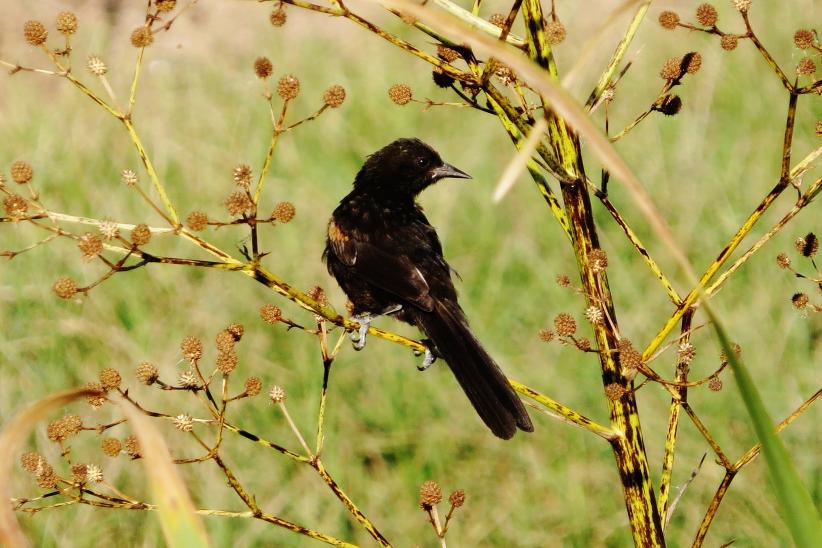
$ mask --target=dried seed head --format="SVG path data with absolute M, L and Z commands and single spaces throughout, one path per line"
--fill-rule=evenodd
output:
M 491 24 L 496 26 L 502 29 L 507 19 L 505 15 L 499 13 L 495 13 L 490 16 L 488 20 Z
M 819 241 L 815 234 L 811 232 L 806 235 L 803 239 L 804 244 L 799 250 L 802 255 L 806 257 L 811 257 L 815 255 L 818 251 L 819 247 Z
M 563 42 L 566 37 L 566 30 L 563 24 L 559 21 L 550 21 L 545 28 L 545 36 L 549 44 L 553 45 L 557 45 Z
M 43 463 L 36 473 L 36 481 L 39 487 L 45 489 L 52 489 L 57 486 L 59 478 L 54 471 L 54 469 L 47 463 Z
M 60 442 L 64 440 L 69 436 L 65 428 L 64 423 L 62 419 L 58 419 L 51 422 L 47 425 L 47 435 L 48 439 L 54 442 Z
M 270 400 L 275 404 L 281 403 L 285 399 L 286 395 L 284 389 L 278 385 L 274 385 L 270 390 L 268 394 Z
M 130 435 L 123 440 L 123 445 L 125 450 L 131 457 L 136 458 L 141 456 L 139 442 L 136 436 Z
M 65 11 L 58 14 L 56 21 L 56 27 L 59 32 L 65 35 L 70 35 L 76 33 L 78 26 L 78 21 L 76 16 L 73 12 Z
M 194 363 L 202 357 L 203 349 L 203 344 L 201 340 L 194 336 L 186 336 L 181 343 L 181 349 L 183 357 L 188 361 Z
M 709 381 L 708 386 L 711 391 L 717 392 L 722 390 L 723 384 L 721 380 L 718 376 L 712 376 Z
M 738 38 L 736 35 L 726 34 L 721 36 L 720 40 L 720 44 L 723 50 L 731 51 L 737 48 L 738 44 Z
M 616 401 L 620 399 L 624 396 L 626 392 L 625 388 L 620 385 L 616 383 L 612 383 L 605 386 L 605 395 L 609 400 Z
M 252 168 L 246 164 L 239 164 L 233 170 L 232 177 L 235 184 L 241 188 L 248 189 L 252 183 L 253 175 Z
M 554 339 L 555 335 L 553 330 L 546 328 L 542 328 L 538 333 L 540 340 L 544 342 L 550 342 Z
M 685 71 L 689 74 L 694 74 L 700 70 L 702 62 L 702 57 L 700 53 L 696 52 L 690 52 L 683 57 L 683 62 L 687 62 L 685 67 Z
M 323 103 L 332 108 L 337 108 L 342 105 L 346 97 L 346 90 L 340 85 L 333 85 L 324 91 L 323 96 Z
M 777 264 L 780 268 L 785 269 L 789 269 L 791 266 L 791 261 L 789 257 L 785 253 L 781 253 L 776 257 Z
M 717 23 L 718 15 L 716 8 L 712 5 L 708 3 L 703 3 L 697 7 L 696 16 L 697 21 L 702 25 L 706 27 L 712 27 Z
M 194 388 L 199 385 L 199 381 L 197 375 L 193 369 L 189 369 L 179 373 L 178 378 L 178 383 L 181 387 L 188 388 Z
M 742 13 L 747 13 L 748 10 L 751 4 L 751 0 L 733 0 L 734 5 L 737 10 Z
M 571 283 L 569 276 L 563 274 L 556 276 L 556 282 L 559 287 L 565 288 L 570 287 Z
M 618 349 L 620 353 L 620 361 L 623 371 L 636 371 L 641 367 L 643 362 L 641 353 L 635 349 L 631 341 L 627 339 L 621 339 L 618 344 Z
M 119 228 L 117 224 L 113 220 L 109 219 L 103 219 L 98 227 L 101 236 L 107 241 L 111 241 L 119 236 Z
M 817 138 L 818 137 L 822 137 L 822 120 L 820 120 L 816 122 L 815 130 Z
M 660 25 L 664 28 L 670 30 L 675 28 L 679 23 L 680 19 L 677 13 L 670 11 L 663 11 L 659 16 L 658 20 Z
M 663 97 L 656 109 L 668 116 L 673 116 L 679 113 L 682 107 L 682 101 L 680 96 L 668 94 Z
M 233 337 L 235 341 L 240 341 L 244 333 L 244 325 L 237 323 L 231 323 L 225 330 L 230 333 Z
M 443 45 L 439 44 L 437 47 L 437 54 L 439 58 L 449 63 L 450 63 L 462 57 L 458 51 Z
M 94 55 L 89 55 L 87 59 L 87 69 L 94 75 L 99 77 L 105 75 L 107 72 L 107 66 L 98 56 Z
M 185 414 L 180 414 L 173 418 L 173 423 L 176 428 L 181 431 L 186 432 L 191 432 L 193 425 L 193 417 L 189 415 Z
M 327 296 L 323 288 L 319 286 L 313 286 L 306 294 L 315 301 L 322 306 L 328 305 L 328 301 Z
M 685 342 L 680 344 L 677 350 L 679 363 L 685 364 L 689 364 L 695 356 L 695 347 L 689 342 Z
M 190 229 L 196 232 L 204 230 L 207 226 L 209 221 L 208 215 L 201 211 L 193 211 L 187 216 L 186 223 Z
M 33 175 L 33 169 L 31 165 L 24 161 L 19 160 L 12 163 L 10 170 L 12 179 L 19 184 L 25 184 L 31 182 Z
M 22 468 L 26 471 L 30 473 L 36 473 L 37 469 L 43 465 L 46 461 L 44 457 L 38 453 L 34 452 L 27 452 L 22 455 L 20 460 Z
M 236 340 L 232 333 L 225 329 L 218 333 L 215 340 L 216 346 L 219 352 L 229 352 L 233 350 Z
M 29 204 L 22 196 L 15 194 L 10 194 L 4 198 L 4 202 L 3 203 L 6 214 L 12 218 L 18 220 L 24 217 L 28 210 Z
M 78 292 L 78 288 L 75 282 L 70 278 L 66 277 L 62 277 L 55 282 L 52 288 L 53 292 L 60 298 L 68 300 L 74 297 Z
M 388 95 L 392 102 L 400 106 L 408 104 L 413 99 L 412 91 L 410 87 L 404 84 L 393 84 L 388 91 Z
M 300 82 L 298 78 L 290 74 L 286 74 L 278 80 L 277 91 L 278 95 L 284 100 L 290 100 L 295 98 L 298 96 L 300 89 Z
M 122 380 L 120 373 L 116 370 L 112 368 L 105 368 L 100 372 L 99 377 L 100 382 L 105 390 L 113 390 L 120 387 Z
M 92 392 L 86 396 L 87 403 L 95 408 L 101 407 L 106 401 L 106 391 L 102 384 L 98 382 L 92 382 L 86 384 L 85 389 Z
M 101 447 L 104 454 L 110 457 L 117 457 L 120 453 L 122 449 L 122 445 L 119 439 L 113 438 L 104 438 L 101 443 Z
M 122 182 L 128 186 L 133 186 L 138 183 L 138 179 L 137 175 L 133 170 L 129 169 L 124 169 L 121 173 L 121 178 Z
M 238 366 L 238 356 L 233 350 L 228 352 L 221 352 L 218 356 L 216 363 L 216 366 L 219 371 L 225 375 L 229 374 Z
M 494 76 L 498 78 L 503 85 L 510 85 L 517 79 L 512 69 L 503 63 L 495 59 L 490 59 L 489 64 L 491 65 Z
M 610 84 L 602 93 L 602 99 L 606 102 L 610 102 L 614 100 L 615 94 L 615 89 L 612 84 L 611 86 Z
M 805 246 L 805 241 L 804 237 L 798 237 L 794 242 L 794 246 L 797 251 L 797 252 L 802 253 L 803 250 Z
M 806 308 L 809 302 L 809 298 L 807 294 L 803 293 L 797 293 L 792 296 L 791 300 L 794 307 L 799 310 Z
M 608 264 L 608 260 L 607 255 L 602 249 L 596 248 L 591 251 L 589 259 L 593 272 L 602 272 L 607 268 Z
M 740 345 L 734 342 L 730 345 L 732 353 L 738 357 L 741 356 L 742 350 Z M 719 356 L 721 364 L 728 364 L 728 356 L 724 350 L 720 352 Z
M 72 465 L 70 469 L 71 471 L 73 481 L 79 483 L 84 483 L 87 481 L 87 477 L 88 465 L 80 463 Z
M 260 312 L 260 317 L 266 322 L 272 324 L 278 323 L 282 318 L 282 312 L 280 308 L 274 305 L 270 304 L 266 304 L 261 307 Z
M 458 508 L 464 505 L 465 499 L 465 495 L 464 490 L 460 489 L 451 493 L 449 497 L 449 502 L 454 508 Z
M 585 310 L 585 315 L 589 322 L 593 325 L 597 325 L 601 324 L 604 318 L 603 312 L 600 307 L 594 306 L 590 306 Z
M 30 20 L 25 23 L 23 28 L 25 40 L 31 45 L 35 46 L 39 46 L 45 43 L 48 37 L 48 32 L 43 24 L 39 21 L 34 20 Z
M 569 313 L 559 313 L 554 320 L 555 329 L 559 336 L 566 337 L 574 335 L 576 331 L 576 321 Z
M 147 362 L 142 362 L 137 366 L 136 373 L 136 377 L 139 382 L 146 385 L 150 385 L 156 382 L 159 377 L 159 372 L 156 366 Z
M 154 39 L 151 29 L 145 26 L 142 26 L 135 29 L 132 33 L 130 38 L 132 46 L 139 48 L 143 48 L 151 45 Z
M 428 510 L 441 502 L 443 497 L 441 489 L 437 482 L 430 480 L 422 484 L 419 491 L 419 503 L 421 508 Z
M 262 56 L 257 58 L 254 63 L 254 71 L 258 78 L 263 79 L 263 80 L 268 78 L 272 75 L 273 71 L 273 65 L 271 61 L 266 57 Z
M 798 75 L 813 75 L 816 71 L 816 64 L 811 58 L 807 57 L 802 59 L 801 59 L 797 66 L 796 71 Z
M 280 202 L 276 204 L 272 212 L 271 217 L 277 221 L 284 224 L 289 222 L 295 217 L 296 210 L 292 202 Z
M 98 256 L 102 252 L 103 248 L 102 240 L 97 234 L 91 233 L 85 233 L 78 239 L 78 248 L 82 253 L 85 260 L 91 260 Z
M 575 345 L 580 351 L 587 352 L 591 349 L 591 343 L 589 339 L 585 337 L 574 340 Z
M 681 77 L 682 73 L 681 63 L 682 65 L 682 59 L 678 57 L 672 57 L 665 61 L 660 72 L 660 77 L 666 80 L 675 80 Z
M 255 396 L 261 393 L 262 387 L 262 383 L 260 379 L 256 377 L 249 377 L 245 382 L 244 389 L 244 393 L 248 396 Z
M 278 7 L 274 9 L 270 15 L 270 23 L 275 27 L 280 27 L 284 25 L 287 20 L 287 16 L 285 11 L 282 7 Z
M 239 216 L 249 211 L 253 208 L 253 203 L 245 191 L 235 191 L 228 196 L 224 202 L 225 207 L 229 213 L 234 216 Z
M 98 465 L 90 464 L 86 466 L 86 481 L 89 483 L 97 483 L 102 482 L 104 478 L 102 470 Z
M 166 12 L 171 11 L 175 8 L 176 4 L 176 0 L 156 0 L 156 6 L 159 12 Z
M 139 224 L 131 231 L 131 240 L 134 245 L 139 246 L 143 246 L 149 243 L 151 239 L 152 233 L 148 226 L 144 224 Z
M 806 29 L 800 29 L 795 32 L 793 40 L 797 48 L 802 49 L 807 49 L 814 45 L 814 36 L 813 31 Z

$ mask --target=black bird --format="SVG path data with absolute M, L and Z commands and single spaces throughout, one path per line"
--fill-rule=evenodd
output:
M 403 321 L 416 326 L 427 336 L 429 348 L 422 370 L 431 364 L 437 354 L 446 361 L 481 418 L 497 437 L 510 440 L 517 428 L 531 433 L 534 427 L 522 402 L 510 386 L 501 370 L 475 337 L 459 304 L 451 276 L 452 270 L 444 258 L 438 236 L 415 199 L 421 191 L 442 178 L 471 178 L 466 173 L 442 161 L 438 153 L 419 139 L 398 139 L 368 157 L 354 181 L 353 188 L 334 211 L 328 226 L 326 247 L 323 256 L 329 270 L 349 298 L 361 327 L 355 347 L 362 348 L 372 315 L 391 314 Z

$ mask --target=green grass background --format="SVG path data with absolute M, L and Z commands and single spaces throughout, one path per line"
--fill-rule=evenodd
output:
M 267 21 L 270 6 L 249 2 L 203 2 L 148 48 L 134 120 L 179 212 L 201 209 L 224 219 L 221 201 L 232 189 L 231 168 L 244 161 L 259 169 L 268 142 L 269 122 L 252 62 L 260 54 L 273 59 L 276 76 L 293 72 L 303 84 L 292 115 L 307 115 L 319 106 L 322 90 L 338 82 L 349 90 L 346 104 L 281 139 L 263 203 L 290 200 L 298 210 L 293 223 L 262 231 L 267 267 L 302 290 L 320 283 L 340 310 L 345 299 L 320 263 L 326 220 L 366 155 L 398 136 L 417 136 L 435 146 L 446 160 L 473 174 L 474 180 L 444 182 L 420 199 L 440 233 L 447 257 L 462 276 L 461 300 L 478 334 L 509 375 L 604 423 L 608 419 L 596 358 L 571 348 L 540 342 L 536 333 L 561 311 L 573 313 L 584 327 L 582 297 L 553 283 L 557 274 L 574 275 L 573 253 L 526 176 L 500 204 L 491 204 L 491 191 L 514 150 L 494 117 L 466 109 L 392 105 L 385 90 L 396 81 L 410 84 L 418 98 L 453 99 L 433 86 L 427 65 L 348 22 L 289 8 L 287 26 L 274 30 Z M 626 546 L 632 544 L 612 455 L 603 440 L 534 412 L 536 432 L 503 442 L 488 434 L 443 363 L 420 375 L 416 358 L 400 346 L 373 339 L 364 353 L 345 348 L 332 371 L 324 460 L 330 472 L 383 533 L 401 547 L 438 545 L 417 504 L 417 488 L 427 478 L 468 495 L 448 535 L 453 546 Z M 103 273 L 98 263 L 85 263 L 72 243 L 60 241 L 0 264 L 0 416 L 4 421 L 23 406 L 49 393 L 93 380 L 103 367 L 117 367 L 144 405 L 169 414 L 198 409 L 188 398 L 135 386 L 133 370 L 143 359 L 157 364 L 168 381 L 180 371 L 179 341 L 193 334 L 210 343 L 219 330 L 234 320 L 245 324 L 236 389 L 247 374 L 286 387 L 289 408 L 303 432 L 313 439 L 322 369 L 315 339 L 262 323 L 257 314 L 262 303 L 276 303 L 294 320 L 310 325 L 313 317 L 240 274 L 159 265 L 116 276 L 78 303 L 59 301 L 49 290 L 56 277 L 68 275 L 88 284 Z M 679 117 L 652 116 L 617 146 L 656 200 L 698 271 L 707 266 L 742 221 L 777 181 L 787 95 L 748 42 L 729 54 L 720 49 L 716 37 L 661 30 L 654 21 L 662 5 L 654 7 L 632 50 L 636 61 L 618 90 L 610 127 L 619 129 L 653 100 L 662 82 L 656 74 L 664 59 L 696 49 L 704 56 L 703 69 L 679 90 L 685 105 Z M 36 185 L 49 208 L 67 213 L 160 225 L 162 221 L 119 181 L 119 170 L 140 167 L 123 127 L 62 80 L 23 73 L 0 78 L 0 170 L 19 158 L 34 164 Z M 712 302 L 738 343 L 775 420 L 785 416 L 819 387 L 819 318 L 799 316 L 788 299 L 804 286 L 774 265 L 777 252 L 792 251 L 792 239 L 818 227 L 815 203 L 736 274 Z M 231 436 L 225 445 L 226 458 L 265 511 L 367 546 L 371 541 L 311 470 Z M 104 2 L 46 2 L 6 6 L 0 28 L 0 58 L 46 67 L 45 57 L 23 43 L 20 28 L 28 17 L 51 22 L 58 11 L 71 8 L 81 16 L 75 43 L 75 72 L 91 82 L 81 67 L 87 53 L 97 53 L 109 64 L 111 84 L 124 99 L 136 55 L 127 36 L 142 20 L 138 6 L 107 10 Z M 642 347 L 672 312 L 665 294 L 605 211 L 594 203 L 622 332 Z M 93 546 L 104 540 L 139 547 L 162 543 L 155 515 L 71 507 L 20 518 L 34 546 Z M 707 545 L 776 546 L 790 543 L 771 494 L 763 463 L 758 459 L 737 477 L 708 536 Z M 611 2 L 586 2 L 584 7 L 558 2 L 570 36 L 556 51 L 562 72 L 584 63 L 570 90 L 584 99 L 625 25 L 624 15 L 602 30 Z M 706 465 L 680 501 L 667 532 L 670 546 L 688 546 L 723 471 L 687 417 L 682 422 L 673 483 L 681 486 L 706 450 Z M 730 374 L 719 394 L 694 388 L 688 398 L 733 461 L 756 441 Z M 789 74 L 801 56 L 790 44 L 794 29 L 810 25 L 814 0 L 784 4 L 755 2 L 751 18 L 768 47 Z M 260 522 L 209 517 L 205 521 L 214 546 L 310 546 L 315 542 Z M 782 435 L 818 505 L 822 494 L 822 468 L 818 457 L 820 408 L 813 408 Z M 77 459 L 102 464 L 107 478 L 137 498 L 148 497 L 141 463 L 106 458 L 92 435 L 72 441 Z M 658 484 L 669 399 L 657 386 L 647 386 L 639 397 L 649 459 Z M 235 405 L 229 419 L 262 436 L 297 449 L 281 415 L 261 397 Z M 213 464 L 182 468 L 198 507 L 243 509 Z M 684 278 L 616 180 L 610 197 L 684 294 Z M 795 160 L 821 144 L 812 131 L 822 112 L 819 97 L 802 97 L 797 118 Z M 705 376 L 718 366 L 718 347 L 705 328 L 697 333 L 693 377 Z M 26 225 L 2 224 L 0 249 L 17 249 L 44 236 Z M 190 245 L 158 236 L 149 248 L 157 254 L 206 258 Z M 242 229 L 226 228 L 206 235 L 224 249 L 235 250 L 247 237 Z M 363 3 L 356 6 L 430 50 L 429 41 Z M 730 32 L 744 29 L 730 2 L 719 2 L 720 27 Z M 793 194 L 787 191 L 754 232 L 760 234 L 790 208 Z M 174 453 L 180 457 L 198 454 L 189 441 L 166 427 Z M 70 409 L 91 423 L 113 418 L 112 408 L 94 412 L 80 403 Z M 47 441 L 41 424 L 31 441 L 56 462 L 59 449 Z M 20 471 L 14 494 L 34 496 L 38 488 Z M 674 358 L 670 350 L 653 364 L 659 372 L 672 377 Z M 414 330 L 383 319 L 379 326 L 416 336 Z M 507 9 L 502 2 L 484 5 L 483 16 Z M 681 2 L 675 5 L 685 19 L 697 3 Z M 589 157 L 588 172 L 596 176 L 599 166 Z

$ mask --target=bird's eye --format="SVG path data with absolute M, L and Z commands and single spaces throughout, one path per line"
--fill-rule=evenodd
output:
M 422 167 L 426 166 L 428 162 L 426 158 L 418 158 L 416 162 L 418 166 Z

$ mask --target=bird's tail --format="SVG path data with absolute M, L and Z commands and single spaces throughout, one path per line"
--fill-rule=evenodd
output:
M 417 316 L 418 325 L 431 340 L 454 374 L 456 378 L 481 418 L 495 435 L 503 439 L 511 439 L 517 428 L 529 432 L 533 432 L 533 424 L 523 404 L 510 385 L 500 368 L 485 350 L 473 334 L 459 305 L 455 303 L 437 301 L 431 312 L 419 312 Z

